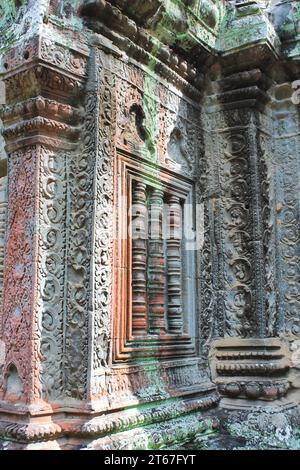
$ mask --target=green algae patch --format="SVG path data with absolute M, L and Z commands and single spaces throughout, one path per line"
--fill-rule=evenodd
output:
M 16 20 L 18 14 L 19 8 L 26 5 L 27 4 L 27 0 L 5 0 L 0 6 L 0 30 L 5 28 Z

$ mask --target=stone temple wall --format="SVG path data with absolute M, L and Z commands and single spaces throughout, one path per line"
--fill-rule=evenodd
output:
M 248 445 L 298 448 L 300 359 L 299 272 L 300 241 L 299 236 L 299 58 L 300 10 L 298 2 L 198 0 L 94 0 L 8 0 L 0 9 L 1 134 L 0 149 L 0 438 L 3 448 L 102 449 L 178 448 L 193 440 L 200 446 L 204 435 L 250 438 Z

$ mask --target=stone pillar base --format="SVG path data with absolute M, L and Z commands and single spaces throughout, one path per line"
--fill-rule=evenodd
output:
M 158 404 L 147 404 L 107 414 L 93 413 L 87 413 L 80 409 L 47 413 L 42 416 L 22 415 L 18 417 L 14 414 L 4 413 L 0 414 L 0 446 L 7 449 L 92 449 L 107 450 L 124 449 L 130 450 L 147 449 L 156 449 L 179 445 L 191 440 L 198 434 L 204 432 L 214 432 L 218 427 L 218 420 L 215 415 L 214 406 L 218 404 L 219 396 L 213 391 L 184 398 L 169 399 Z
M 214 410 L 207 410 L 218 403 L 218 394 L 205 395 L 191 398 L 185 400 L 179 399 L 169 400 L 158 405 L 147 405 L 109 414 L 89 416 L 64 414 L 35 418 L 11 422 L 2 416 L 0 424 L 0 448 L 13 450 L 22 449 L 26 450 L 41 449 L 65 450 L 72 449 L 111 450 L 138 450 L 168 448 L 174 448 L 194 439 L 196 435 L 215 433 L 219 426 L 219 421 Z

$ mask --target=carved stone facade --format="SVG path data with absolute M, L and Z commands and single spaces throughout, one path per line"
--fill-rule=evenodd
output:
M 268 412 L 282 414 L 289 423 L 298 422 L 300 401 L 299 230 L 299 81 L 299 5 L 292 1 L 273 6 L 266 1 L 179 0 L 163 1 L 78 0 L 74 1 L 43 0 L 9 1 L 0 11 L 1 134 L 0 157 L 0 439 L 10 448 L 29 448 L 35 442 L 42 448 L 130 449 L 178 446 L 204 433 L 216 433 L 230 422 L 226 414 Z

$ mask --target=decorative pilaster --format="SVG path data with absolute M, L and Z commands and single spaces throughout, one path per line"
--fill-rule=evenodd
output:
M 181 250 L 182 238 L 182 210 L 179 197 L 175 196 L 171 196 L 168 200 L 170 234 L 167 243 L 167 262 L 168 306 L 167 312 L 168 322 L 168 333 L 180 335 L 183 331 L 182 302 L 183 295 L 182 290 L 182 280 L 181 276 L 182 266 Z
M 270 148 L 271 119 L 269 105 L 270 99 L 267 90 L 273 83 L 260 68 L 235 73 L 232 66 L 229 73 L 225 67 L 224 76 L 218 82 L 219 94 L 209 100 L 209 108 L 212 112 L 209 118 L 210 134 L 206 134 L 206 140 L 216 140 L 219 156 L 217 164 L 218 183 L 211 202 L 213 218 L 212 223 L 216 228 L 216 261 L 219 290 L 219 298 L 214 337 L 224 337 L 212 344 L 211 363 L 215 382 L 219 385 L 219 390 L 230 400 L 239 398 L 275 400 L 285 395 L 289 387 L 286 377 L 288 366 L 288 352 L 279 339 L 269 339 L 275 336 L 278 311 L 276 313 L 276 293 L 274 289 L 277 268 L 274 247 L 275 234 L 271 219 L 274 203 Z M 209 165 L 216 165 L 213 159 Z
M 209 133 L 206 133 L 206 142 L 213 140 L 219 155 L 218 162 L 213 158 L 209 163 L 211 171 L 217 175 L 211 204 L 213 209 L 216 240 L 216 249 L 219 291 L 218 312 L 215 334 L 225 336 L 249 337 L 253 336 L 264 337 L 266 333 L 265 292 L 264 276 L 265 276 L 263 239 L 264 231 L 262 212 L 264 208 L 263 193 L 263 182 L 265 171 L 263 155 L 260 146 L 260 122 L 263 115 L 263 106 L 268 100 L 265 89 L 269 81 L 259 69 L 231 74 L 220 80 L 217 85 L 223 92 L 210 99 L 212 113 L 207 120 Z M 239 80 L 240 89 L 234 88 Z M 213 148 L 210 144 L 207 148 Z
M 280 286 L 280 290 L 275 288 L 276 296 L 277 315 L 271 317 L 269 330 L 278 334 L 286 334 L 296 345 L 300 334 L 300 320 L 299 316 L 300 302 L 298 287 L 300 280 L 300 273 L 298 267 L 300 263 L 300 245 L 299 236 L 300 222 L 299 207 L 300 167 L 300 135 L 299 108 L 293 99 L 293 92 L 292 83 L 286 83 L 282 85 L 278 84 L 274 92 L 276 99 L 272 104 L 273 116 L 277 117 L 273 120 L 272 137 L 272 145 L 269 157 L 269 184 L 273 190 L 273 197 L 271 209 L 273 213 L 273 219 L 272 234 L 275 239 L 276 268 L 274 272 L 275 278 L 275 284 Z M 288 95 L 281 95 L 283 89 Z
M 102 411 L 107 401 L 107 383 L 105 375 L 109 367 L 111 351 L 114 294 L 118 298 L 119 292 L 112 292 L 114 259 L 113 254 L 113 248 L 115 221 L 115 212 L 113 188 L 115 149 L 116 121 L 116 105 L 115 100 L 116 94 L 114 68 L 114 57 L 103 52 L 100 48 L 94 47 L 91 52 L 91 69 L 87 86 L 88 92 L 85 100 L 88 111 L 88 121 L 85 127 L 85 133 L 86 137 L 82 143 L 89 170 L 91 186 L 83 188 L 87 203 L 86 220 L 92 242 L 91 246 L 92 264 L 88 255 L 85 259 L 87 283 L 85 293 L 85 298 L 89 307 L 89 339 L 81 337 L 89 352 L 89 361 L 85 369 L 88 398 L 92 403 L 91 408 L 95 409 L 94 402 L 98 402 L 96 406 Z M 94 196 L 94 201 L 88 196 L 90 191 Z M 92 219 L 88 217 L 92 212 Z
M 6 229 L 6 225 L 7 203 L 7 176 L 2 176 L 0 179 L 0 306 L 2 302 L 3 288 L 3 279 L 4 257 L 4 249 Z
M 76 190 L 70 191 L 69 183 L 72 178 L 71 165 L 75 165 L 81 132 L 81 94 L 85 81 L 87 57 L 82 53 L 62 46 L 40 37 L 34 37 L 31 41 L 20 44 L 5 55 L 6 73 L 4 77 L 6 88 L 6 105 L 2 110 L 2 115 L 8 160 L 8 211 L 5 256 L 2 328 L 6 354 L 0 391 L 1 431 L 25 439 L 40 435 L 49 436 L 61 431 L 59 426 L 46 418 L 43 425 L 27 419 L 46 411 L 52 413 L 53 407 L 49 404 L 55 402 L 57 407 L 64 406 L 68 393 L 66 382 L 71 384 L 73 369 L 79 370 L 75 363 L 77 351 L 71 354 L 66 331 L 72 330 L 71 313 L 77 324 L 81 320 L 73 305 L 83 305 L 83 284 L 76 275 L 83 272 L 80 266 L 82 253 L 75 250 L 83 240 L 84 222 L 82 216 L 83 200 L 77 200 L 85 178 L 76 172 Z M 69 224 L 70 209 L 76 200 L 80 207 L 74 219 L 73 236 L 77 236 L 77 247 L 74 243 L 70 251 Z M 6 413 L 11 411 L 20 413 L 19 421 L 9 430 L 6 426 Z M 86 383 L 82 386 L 76 377 L 76 393 L 80 399 L 86 392 Z M 80 335 L 72 335 L 72 349 L 77 342 Z M 70 260 L 73 277 L 67 269 L 66 260 Z M 27 64 L 20 70 L 20 65 L 26 56 Z M 81 335 L 87 336 L 81 323 Z M 84 163 L 81 158 L 80 167 L 83 173 Z M 73 287 L 70 291 L 66 288 L 69 282 Z M 80 343 L 79 350 L 85 350 Z M 83 315 L 86 319 L 86 309 Z

